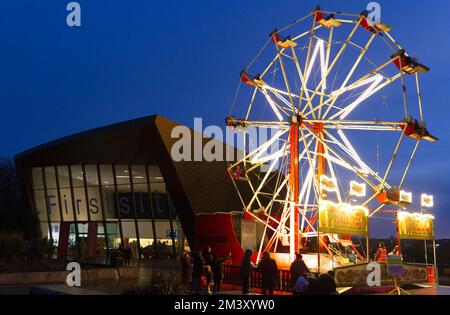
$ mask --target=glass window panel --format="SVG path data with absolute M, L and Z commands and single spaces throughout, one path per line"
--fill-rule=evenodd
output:
M 45 174 L 46 188 L 49 189 L 53 188 L 57 188 L 56 184 L 55 169 L 54 167 L 45 167 Z
M 47 189 L 47 210 L 49 214 L 51 222 L 52 221 L 60 221 L 60 216 L 58 196 L 58 190 L 56 189 Z
M 102 213 L 101 205 L 100 192 L 98 187 L 88 187 L 89 206 L 90 217 L 91 221 L 102 221 L 103 218 Z
M 120 185 L 129 185 L 130 183 L 130 176 L 128 168 L 128 165 L 116 165 L 116 176 L 117 184 Z
M 44 189 L 42 172 L 42 168 L 38 167 L 34 167 L 33 169 L 32 167 L 32 173 L 33 189 Z
M 69 175 L 68 166 L 59 166 L 57 167 L 59 183 L 60 188 L 69 188 L 70 186 Z
M 153 244 L 153 240 L 154 240 L 153 236 L 153 232 L 152 225 L 151 221 L 140 221 L 138 222 L 139 230 L 141 247 L 146 248 L 144 247 L 150 246 Z M 151 247 L 150 249 L 153 254 L 153 250 Z
M 87 209 L 86 206 L 86 201 L 84 188 L 74 188 L 75 206 L 77 217 L 77 221 L 88 221 Z
M 46 238 L 49 239 L 49 227 L 48 222 L 46 222 L 42 221 L 41 223 L 40 221 L 40 227 L 42 235 L 42 238 Z
M 119 207 L 121 218 L 126 219 L 132 219 L 134 218 L 134 214 L 133 201 L 132 194 L 129 192 L 119 192 L 118 197 Z
M 109 244 L 109 248 L 118 248 L 120 244 L 120 235 L 119 231 L 118 222 L 108 222 L 107 225 L 108 238 Z
M 46 209 L 45 192 L 42 190 L 34 190 L 34 199 L 36 207 L 36 211 L 40 222 L 46 221 L 48 220 L 47 215 Z
M 98 182 L 97 167 L 96 165 L 85 165 L 86 178 L 87 186 L 98 186 Z
M 154 165 L 149 165 L 148 168 L 149 170 L 150 182 L 160 182 L 164 181 L 164 180 L 160 171 L 159 167 Z
M 169 218 L 169 205 L 168 201 L 167 194 L 163 194 L 155 191 L 152 191 L 152 198 L 154 214 L 155 219 L 164 220 L 168 220 Z
M 52 222 L 51 225 L 52 234 L 53 242 L 54 245 L 57 246 L 59 242 L 60 227 L 60 223 Z
M 134 188 L 135 188 L 136 210 L 136 217 L 139 219 L 150 219 L 152 218 L 151 213 L 151 208 L 149 196 L 147 189 L 147 184 L 136 184 Z
M 62 213 L 63 217 L 63 221 L 69 222 L 74 221 L 74 217 L 73 210 L 71 193 L 70 188 L 62 188 L 59 190 L 61 201 Z
M 116 211 L 115 210 L 115 198 L 114 187 L 110 186 L 104 186 L 102 187 L 103 197 L 103 201 L 105 209 L 105 215 L 106 219 L 117 219 Z
M 122 226 L 124 241 L 125 245 L 127 245 L 131 248 L 133 257 L 136 258 L 138 257 L 138 250 L 136 233 L 135 224 L 134 220 L 123 220 L 122 222 Z
M 72 176 L 72 183 L 73 187 L 84 187 L 84 185 L 83 174 L 81 165 L 73 165 L 71 166 Z
M 153 182 L 150 184 L 151 188 L 151 191 L 154 193 L 158 192 L 158 193 L 162 194 L 166 194 L 166 187 L 165 182 L 161 181 L 159 182 Z
M 112 165 L 100 165 L 100 170 L 102 185 L 108 186 L 112 186 L 114 185 L 114 181 L 112 169 Z
M 147 183 L 147 180 L 146 169 L 144 165 L 134 165 L 132 166 L 133 178 L 133 182 L 135 185 L 138 184 Z

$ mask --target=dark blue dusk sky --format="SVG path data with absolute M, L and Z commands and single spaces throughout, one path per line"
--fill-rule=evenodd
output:
M 204 117 L 204 124 L 223 125 L 223 118 L 228 115 L 237 84 L 240 70 L 245 67 L 268 37 L 269 32 L 307 14 L 317 5 L 320 1 L 264 1 L 260 0 L 230 1 L 207 0 L 199 1 L 155 1 L 81 0 L 82 25 L 79 29 L 66 26 L 66 6 L 69 0 L 45 1 L 23 0 L 2 1 L 0 16 L 0 101 L 2 112 L 0 119 L 0 155 L 10 157 L 24 150 L 60 137 L 108 124 L 157 113 L 189 126 L 193 126 L 193 117 Z M 422 79 L 422 91 L 428 128 L 442 139 L 436 144 L 425 143 L 420 149 L 409 177 L 410 189 L 418 193 L 427 192 L 435 195 L 435 213 L 438 237 L 450 237 L 450 198 L 447 191 L 450 187 L 450 134 L 448 130 L 450 123 L 450 36 L 450 1 L 380 1 L 383 20 L 395 28 L 392 33 L 413 56 L 417 56 L 433 70 Z M 322 9 L 359 13 L 364 9 L 369 1 L 329 1 L 321 0 Z

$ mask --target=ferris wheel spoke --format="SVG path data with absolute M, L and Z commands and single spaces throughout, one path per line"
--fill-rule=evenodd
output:
M 333 140 L 333 142 L 351 157 L 359 166 L 361 170 L 365 172 L 365 174 L 369 175 L 376 179 L 380 184 L 383 183 L 383 179 L 365 163 L 361 159 L 345 135 L 342 130 L 338 130 L 338 134 L 341 139 L 344 142 L 342 143 L 330 133 L 327 133 L 327 137 Z M 385 183 L 386 188 L 390 188 L 389 184 Z
M 403 186 L 405 180 L 411 166 L 414 158 L 416 154 L 421 141 L 417 141 L 415 145 L 411 156 L 406 167 L 399 185 L 399 190 L 401 190 Z
M 380 186 L 380 190 L 384 188 L 387 178 L 395 161 L 401 144 L 404 138 L 406 129 L 404 129 L 398 141 L 392 157 L 390 161 L 384 176 L 383 179 L 383 180 Z
M 348 82 L 339 89 L 330 93 L 330 98 L 325 102 L 330 105 L 325 113 L 322 118 L 327 117 L 332 108 L 339 98 L 342 95 L 346 92 L 361 87 L 370 83 L 372 83 L 366 91 L 361 94 L 360 98 L 352 104 L 355 108 L 363 101 L 381 89 L 400 78 L 402 74 L 397 74 L 391 77 L 386 77 L 381 74 L 381 71 L 396 59 L 392 58 L 391 59 L 379 66 L 362 77 L 358 79 L 351 84 L 347 86 L 345 86 Z M 332 118 L 340 115 L 344 113 L 346 109 L 344 108 L 336 113 Z M 374 89 L 368 93 L 367 93 L 369 89 Z M 384 78 L 385 82 L 381 83 Z M 346 77 L 350 78 L 351 76 Z M 374 83 L 378 81 L 378 83 Z
M 277 99 L 281 101 L 281 103 L 285 104 L 288 107 L 283 107 L 285 110 L 290 112 L 291 113 L 295 113 L 297 112 L 295 107 L 292 102 L 291 102 L 285 98 L 284 98 L 282 94 L 284 94 L 290 98 L 288 99 L 293 99 L 294 97 L 292 94 L 270 87 L 267 85 L 266 84 L 263 88 L 266 92 L 268 91 L 272 93 L 272 95 L 276 97 Z M 280 93 L 280 92 L 284 92 L 285 93 Z
M 357 168 L 344 157 L 335 149 L 329 145 L 330 144 L 326 141 L 325 141 L 313 133 L 313 137 L 314 137 L 330 150 L 330 151 L 342 161 L 351 166 L 356 175 L 359 177 L 370 186 L 375 189 L 376 189 L 376 185 L 369 180 L 369 179 L 365 177 L 361 170 Z M 311 129 L 310 132 L 312 132 Z M 304 127 L 307 128 L 309 127 Z
M 313 160 L 311 157 L 311 152 L 309 149 L 309 147 L 306 142 L 306 138 L 303 129 L 300 129 L 301 135 L 301 137 L 304 143 L 305 149 L 304 149 L 309 165 L 310 169 L 314 170 L 315 168 L 315 161 L 316 159 Z M 314 187 L 317 193 L 318 194 L 319 194 L 320 191 L 319 186 L 319 182 L 316 174 L 314 172 L 313 175 L 313 179 Z M 309 130 L 314 137 L 315 135 L 310 131 L 312 130 Z M 316 152 L 317 152 L 317 148 L 313 151 Z M 319 197 L 317 194 L 318 200 L 319 198 Z M 317 141 L 316 144 L 317 146 Z
M 341 110 L 336 113 L 328 119 L 338 119 L 336 118 L 344 119 L 356 108 L 364 101 L 382 89 L 396 80 L 401 76 L 397 74 L 391 78 L 382 83 L 381 82 L 383 79 L 379 77 L 369 86 L 367 90 L 360 95 L 360 97 L 349 105 L 345 107 Z
M 294 59 L 295 66 L 300 79 L 301 85 L 300 94 L 299 92 L 298 101 L 298 108 L 301 108 L 301 106 L 303 99 L 305 99 L 312 109 L 312 106 L 310 102 L 309 104 L 309 94 L 301 67 L 296 53 L 294 48 L 292 46 L 291 48 Z M 303 96 L 304 93 L 306 97 L 306 100 Z
M 358 23 L 356 23 L 346 40 L 335 57 L 330 65 L 324 72 L 324 76 L 317 86 L 316 87 L 314 92 L 310 98 L 311 100 L 312 101 L 322 87 L 326 82 L 327 78 L 339 60 L 352 38 L 358 28 L 360 24 L 361 19 Z

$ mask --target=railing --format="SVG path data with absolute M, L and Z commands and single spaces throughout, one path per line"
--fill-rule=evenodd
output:
M 238 285 L 240 286 L 242 283 L 240 271 L 240 266 L 228 265 L 224 265 L 224 279 L 223 281 L 225 284 Z M 275 285 L 275 291 L 283 291 L 287 292 L 291 291 L 291 275 L 290 271 L 284 270 L 278 270 L 278 278 Z M 250 280 L 250 284 L 252 288 L 262 288 L 262 277 L 261 272 L 257 271 L 251 271 Z

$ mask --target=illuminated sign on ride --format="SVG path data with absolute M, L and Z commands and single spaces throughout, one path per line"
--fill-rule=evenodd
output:
M 333 192 L 337 190 L 337 182 L 335 178 L 330 178 L 325 175 L 321 175 L 320 178 L 320 189 L 323 190 L 330 192 Z
M 354 181 L 351 181 L 350 184 L 350 194 L 351 196 L 362 197 L 366 196 L 366 184 L 363 183 L 361 184 Z
M 368 230 L 368 217 L 369 211 L 367 208 L 360 206 L 353 206 L 344 203 L 338 204 L 328 201 L 321 201 L 319 204 L 319 228 L 320 232 L 329 233 L 333 233 L 351 235 L 366 235 Z
M 402 212 L 398 212 L 398 226 L 399 230 L 400 238 L 405 239 L 430 240 L 434 240 L 434 216 L 427 214 L 414 213 Z
M 422 207 L 426 208 L 430 208 L 434 206 L 434 199 L 432 195 L 422 194 L 421 197 L 421 203 Z

